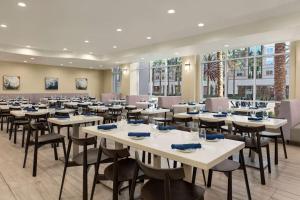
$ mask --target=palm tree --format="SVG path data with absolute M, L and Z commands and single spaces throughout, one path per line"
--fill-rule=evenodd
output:
M 286 81 L 286 63 L 285 48 L 286 44 L 284 43 L 276 43 L 275 46 L 274 66 L 274 83 L 275 97 L 275 101 L 280 101 L 284 99 L 285 99 Z M 278 55 L 275 54 L 280 54 Z
M 207 62 L 204 67 L 204 71 L 203 72 L 205 78 L 206 76 L 207 80 L 207 96 L 211 96 L 212 94 L 211 95 L 210 85 L 210 81 L 214 81 L 214 82 L 218 79 L 218 75 L 217 64 L 219 62 L 214 62 L 214 55 L 212 54 L 208 54 L 208 55 L 204 57 L 204 61 L 205 59 Z

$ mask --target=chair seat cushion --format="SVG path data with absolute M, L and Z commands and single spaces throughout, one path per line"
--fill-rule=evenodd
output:
M 246 140 L 245 147 L 248 148 L 256 148 L 257 146 L 257 141 L 256 139 L 248 138 Z M 269 142 L 265 140 L 261 140 L 260 145 L 261 143 L 261 147 L 264 147 L 268 145 L 269 143 Z
M 241 164 L 237 162 L 232 160 L 227 159 L 223 161 L 217 165 L 212 168 L 214 171 L 223 172 L 229 172 L 239 169 L 240 165 Z
M 135 171 L 137 164 L 135 160 L 131 158 L 127 158 L 117 161 L 118 167 L 118 181 L 127 181 L 133 179 Z M 105 177 L 110 180 L 113 180 L 113 171 L 115 163 L 114 165 L 114 163 L 105 168 L 104 173 Z
M 202 188 L 198 186 L 188 182 L 181 180 L 177 180 L 179 181 L 172 181 L 170 186 L 171 190 L 170 195 L 171 195 L 170 199 L 175 200 L 204 200 L 204 196 L 205 190 Z M 164 200 L 164 182 L 160 180 L 153 180 L 153 179 L 149 181 L 142 187 L 141 194 L 143 200 Z
M 91 165 L 96 164 L 97 160 L 98 154 L 99 149 L 97 148 L 91 148 L 87 150 L 87 161 L 88 165 Z M 83 164 L 83 152 L 80 152 L 80 153 L 76 155 L 73 159 L 73 160 L 76 164 L 81 165 Z M 101 163 L 108 163 L 113 162 L 113 159 L 107 157 L 106 155 L 102 154 L 101 157 Z
M 42 135 L 38 137 L 38 142 L 41 143 L 45 143 L 54 141 L 59 140 L 64 138 L 64 137 L 63 135 L 55 134 L 44 134 L 46 135 Z

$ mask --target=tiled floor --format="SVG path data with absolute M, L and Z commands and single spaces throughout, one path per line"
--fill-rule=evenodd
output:
M 31 177 L 32 169 L 32 157 L 33 153 L 32 148 L 30 149 L 27 167 L 23 170 L 22 165 L 25 150 L 20 147 L 20 134 L 16 145 L 9 141 L 6 133 L 0 131 L 0 200 L 41 200 L 45 199 L 50 200 L 57 200 L 60 186 L 63 169 L 63 163 L 60 161 L 55 161 L 53 151 L 50 147 L 46 146 L 39 151 L 38 160 L 38 173 L 36 178 Z M 252 196 L 254 200 L 266 200 L 270 199 L 277 200 L 300 200 L 300 147 L 288 146 L 288 159 L 284 160 L 282 149 L 280 144 L 279 165 L 275 167 L 272 160 L 272 174 L 268 174 L 266 169 L 266 175 L 267 185 L 263 186 L 260 183 L 259 171 L 253 169 L 247 168 L 249 177 Z M 71 168 L 67 173 L 63 195 L 63 199 L 74 200 L 78 200 L 82 199 L 82 167 Z M 222 174 L 214 173 L 212 189 L 206 189 L 205 200 L 222 200 L 226 199 L 227 181 L 226 177 Z M 234 172 L 233 179 L 233 189 L 234 199 L 247 199 L 243 175 L 241 172 Z M 94 199 L 100 199 L 105 200 L 112 199 L 112 195 L 110 190 L 99 183 L 96 188 L 96 193 Z M 123 191 L 119 199 L 128 199 L 128 191 Z M 93 169 L 91 169 L 89 175 L 89 186 L 91 186 L 93 174 Z M 198 175 L 197 183 L 203 186 L 202 175 Z M 272 144 L 271 148 L 272 158 L 274 147 Z M 62 155 L 62 149 L 59 148 L 60 155 Z M 140 191 L 137 188 L 137 193 Z

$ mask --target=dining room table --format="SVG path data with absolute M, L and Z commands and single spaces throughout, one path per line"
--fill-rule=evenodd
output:
M 72 136 L 76 138 L 79 138 L 80 134 L 80 125 L 83 124 L 87 123 L 96 122 L 100 121 L 101 123 L 103 121 L 103 117 L 94 115 L 72 115 L 68 118 L 58 118 L 54 117 L 48 118 L 48 121 L 50 124 L 63 126 L 72 125 Z M 78 154 L 79 152 L 79 147 L 77 144 L 73 144 L 72 154 L 72 158 Z
M 116 129 L 108 130 L 102 130 L 95 126 L 86 127 L 82 128 L 82 132 L 86 133 L 110 140 L 116 143 L 115 144 L 116 148 L 121 148 L 125 146 L 129 146 L 134 149 L 151 153 L 153 156 L 153 166 L 156 167 L 161 168 L 161 158 L 165 158 L 182 163 L 185 173 L 185 179 L 191 182 L 192 174 L 192 168 L 196 167 L 207 171 L 216 165 L 234 154 L 236 154 L 246 146 L 243 142 L 225 139 L 222 139 L 214 142 L 210 142 L 200 138 L 198 134 L 193 134 L 178 130 L 171 130 L 168 132 L 161 132 L 153 125 L 140 124 L 138 125 L 133 125 L 122 122 L 119 122 Z M 197 143 L 201 144 L 201 148 L 190 151 L 183 151 L 177 150 L 170 148 L 174 144 L 188 144 L 190 143 Z M 150 132 L 150 137 L 136 138 L 128 136 L 129 132 Z

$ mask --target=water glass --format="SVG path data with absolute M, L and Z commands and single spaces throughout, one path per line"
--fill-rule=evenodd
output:
M 254 118 L 256 117 L 256 113 L 253 109 L 251 112 L 251 117 Z
M 263 113 L 263 119 L 266 120 L 267 120 L 269 116 L 268 117 L 268 113 L 269 112 L 265 111 Z
M 83 111 L 82 107 L 78 107 L 78 113 L 80 116 L 83 112 Z
M 200 139 L 205 141 L 206 139 L 206 132 L 203 128 L 202 130 L 201 128 L 199 136 Z

